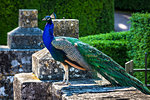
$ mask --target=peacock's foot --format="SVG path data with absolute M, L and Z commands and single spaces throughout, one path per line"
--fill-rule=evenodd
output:
M 71 85 L 71 83 L 69 82 L 63 82 L 64 85 Z
M 59 82 L 53 83 L 56 85 L 71 85 L 71 83 L 70 82 L 66 82 L 62 81 L 64 82 Z

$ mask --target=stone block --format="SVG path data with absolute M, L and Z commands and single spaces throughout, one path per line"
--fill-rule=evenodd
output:
M 38 27 L 38 11 L 35 9 L 20 9 L 19 12 L 19 27 L 29 28 Z
M 79 36 L 79 20 L 75 19 L 54 19 L 52 20 L 54 24 L 54 35 L 57 36 L 62 36 L 71 37 L 78 38 Z
M 18 73 L 23 72 L 31 72 L 32 70 L 32 54 L 40 50 L 41 49 L 11 49 L 7 47 L 9 46 L 0 46 L 0 73 L 5 74 L 9 73 L 10 74 Z
M 107 83 L 103 83 L 102 85 L 99 85 L 93 81 L 91 80 L 85 80 L 79 81 L 80 80 L 72 82 L 70 83 L 73 84 L 69 86 L 67 85 L 59 85 L 59 82 L 54 82 L 52 85 L 52 94 L 53 100 L 148 100 L 150 99 L 150 95 L 146 95 L 142 93 L 138 90 L 132 87 L 106 87 L 105 84 Z M 104 84 L 104 87 L 103 85 Z
M 49 52 L 46 48 L 43 49 L 37 52 L 32 55 L 32 70 L 39 79 L 44 80 L 62 80 L 63 78 L 64 71 L 63 67 L 60 62 L 56 61 L 52 58 L 50 53 Z M 82 78 L 86 79 L 88 78 L 92 78 L 90 73 L 89 72 L 76 69 L 70 66 L 69 71 L 69 79 L 77 79 Z
M 14 100 L 51 100 L 51 85 L 52 81 L 42 81 L 37 78 L 33 73 L 19 73 L 21 74 L 16 74 L 14 77 L 13 85 L 14 95 Z
M 9 48 L 14 49 L 40 49 L 44 47 L 42 40 L 42 36 L 43 32 L 41 29 L 37 28 L 25 28 L 17 27 L 17 28 L 13 30 L 7 34 L 7 46 L 8 44 Z

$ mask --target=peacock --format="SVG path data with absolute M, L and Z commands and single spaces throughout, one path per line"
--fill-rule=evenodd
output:
M 56 16 L 54 12 L 51 16 L 46 16 L 42 19 L 47 22 L 44 29 L 43 34 L 43 42 L 45 46 L 49 51 L 52 57 L 57 61 L 61 62 L 64 67 L 64 70 L 65 72 L 62 84 L 69 84 L 69 82 L 68 75 L 69 75 L 68 71 L 68 67 L 69 65 L 81 70 L 84 70 L 92 72 L 97 72 L 103 76 L 106 79 L 114 86 L 126 86 L 130 87 L 132 86 L 136 88 L 145 94 L 150 94 L 150 90 L 140 81 L 126 72 L 124 68 L 117 63 L 111 58 L 102 52 L 95 48 L 87 44 L 82 42 L 79 40 L 75 38 L 69 37 L 64 37 L 62 36 L 58 37 L 54 37 L 53 31 L 54 27 L 54 25 L 52 21 L 52 18 L 56 18 Z

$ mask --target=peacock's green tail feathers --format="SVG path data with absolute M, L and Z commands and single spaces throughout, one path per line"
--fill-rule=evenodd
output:
M 95 48 L 87 44 L 83 43 L 77 39 L 71 38 L 65 38 L 69 41 L 74 45 L 76 42 L 77 44 L 77 48 L 78 50 L 85 60 L 91 67 L 91 68 L 99 73 L 110 82 L 113 84 L 111 85 L 118 86 L 130 86 L 128 87 L 132 86 L 136 88 L 142 92 L 146 94 L 150 94 L 150 90 L 140 81 L 126 72 L 124 68 L 114 61 L 114 60 L 103 53 Z

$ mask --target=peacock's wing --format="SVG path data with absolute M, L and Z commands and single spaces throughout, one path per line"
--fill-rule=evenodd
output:
M 90 67 L 88 63 L 87 65 L 87 63 L 77 49 L 74 45 L 75 42 L 79 40 L 78 39 L 72 38 L 67 38 L 67 39 L 64 37 L 56 37 L 55 40 L 52 41 L 52 44 L 55 48 L 63 51 L 68 59 L 71 61 L 76 63 L 83 67 L 83 68 L 87 70 L 91 70 L 91 65 Z M 69 40 L 71 41 L 68 41 Z

